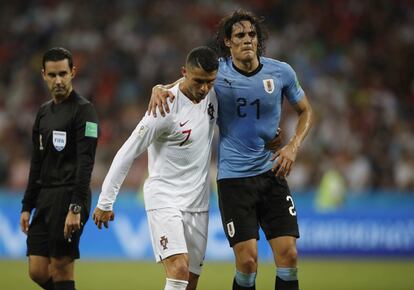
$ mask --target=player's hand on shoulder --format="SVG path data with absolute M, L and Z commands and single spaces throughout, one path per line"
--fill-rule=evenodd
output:
M 115 215 L 113 211 L 106 211 L 99 209 L 101 208 L 96 207 L 93 213 L 93 220 L 96 226 L 100 229 L 102 229 L 102 224 L 103 224 L 105 228 L 109 228 L 109 221 L 113 221 L 115 217 Z
M 27 235 L 29 227 L 30 214 L 31 213 L 27 211 L 23 211 L 21 214 L 20 219 L 20 225 L 21 231 Z
M 152 113 L 154 117 L 157 117 L 157 111 L 156 113 L 157 107 L 163 117 L 165 116 L 165 112 L 169 113 L 170 112 L 169 107 L 167 100 L 168 99 L 169 99 L 171 103 L 174 99 L 176 97 L 167 89 L 162 85 L 157 85 L 153 87 L 150 100 L 147 112 L 149 116 Z

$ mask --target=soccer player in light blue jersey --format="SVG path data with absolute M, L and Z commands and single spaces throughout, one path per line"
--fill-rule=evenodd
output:
M 259 227 L 263 230 L 271 247 L 277 268 L 276 273 L 275 290 L 298 289 L 296 240 L 299 236 L 296 209 L 285 178 L 289 175 L 296 158 L 298 150 L 311 126 L 313 117 L 312 109 L 304 92 L 300 86 L 294 71 L 287 63 L 262 56 L 266 35 L 262 20 L 248 12 L 237 11 L 221 20 L 217 36 L 217 46 L 220 57 L 219 68 L 214 88 L 217 95 L 219 110 L 218 124 L 220 132 L 218 160 L 218 185 L 219 203 L 224 230 L 235 255 L 236 271 L 233 283 L 233 290 L 254 289 L 258 263 L 257 242 L 259 235 Z M 265 145 L 272 141 L 279 125 L 283 98 L 286 98 L 298 114 L 298 121 L 294 135 L 287 144 L 273 154 Z M 163 115 L 164 108 L 168 113 L 167 94 L 165 89 L 169 86 L 155 86 L 149 107 L 149 111 L 154 113 L 157 106 Z

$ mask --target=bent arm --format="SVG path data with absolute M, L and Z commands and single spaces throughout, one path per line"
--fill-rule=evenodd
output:
M 293 106 L 299 117 L 294 136 L 290 140 L 284 147 L 277 151 L 271 159 L 274 160 L 279 157 L 279 158 L 273 166 L 272 172 L 276 172 L 276 176 L 284 177 L 288 176 L 290 173 L 297 156 L 298 150 L 309 131 L 313 123 L 313 112 L 310 104 L 305 94 L 302 99 L 295 104 Z

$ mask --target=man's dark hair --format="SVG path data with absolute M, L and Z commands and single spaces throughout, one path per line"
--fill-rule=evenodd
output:
M 233 25 L 241 21 L 248 21 L 255 27 L 258 41 L 257 54 L 259 56 L 263 55 L 265 48 L 265 42 L 268 36 L 266 28 L 264 25 L 264 17 L 257 17 L 250 12 L 242 10 L 237 10 L 231 14 L 226 16 L 221 19 L 216 36 L 216 49 L 220 57 L 226 57 L 231 56 L 230 50 L 225 44 L 224 39 L 230 39 L 232 34 Z
M 218 63 L 218 57 L 216 52 L 212 49 L 206 46 L 201 46 L 195 48 L 191 50 L 187 56 L 186 60 L 186 64 L 195 67 L 199 67 L 203 69 L 204 71 L 208 72 L 212 72 L 219 69 L 218 68 L 219 64 Z
M 45 63 L 48 61 L 60 61 L 66 59 L 68 59 L 68 63 L 71 70 L 73 67 L 73 60 L 72 55 L 70 51 L 62 47 L 54 47 L 45 52 L 43 56 L 43 69 L 45 69 Z

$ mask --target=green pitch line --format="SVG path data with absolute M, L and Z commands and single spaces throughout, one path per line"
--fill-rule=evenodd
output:
M 414 290 L 414 260 L 405 260 L 401 261 L 395 260 L 328 260 L 306 259 L 301 261 L 299 266 L 300 288 L 304 290 L 360 290 Z M 136 289 L 159 290 L 164 288 L 164 271 L 162 266 L 151 262 L 91 261 L 78 261 L 76 267 L 77 290 L 131 290 Z M 0 290 L 40 290 L 28 278 L 26 261 L 20 261 L 0 260 Z M 206 261 L 200 280 L 198 290 L 230 290 L 234 272 L 233 264 L 227 263 L 214 263 Z M 267 290 L 274 289 L 274 265 L 262 262 L 259 266 L 259 273 L 257 279 L 257 290 Z

